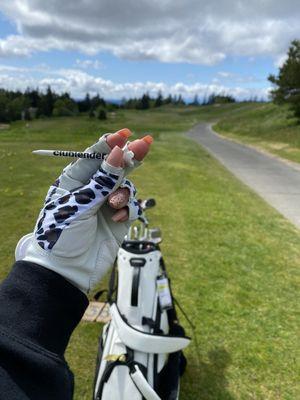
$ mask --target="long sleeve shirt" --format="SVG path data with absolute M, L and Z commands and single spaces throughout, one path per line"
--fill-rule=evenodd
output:
M 22 261 L 17 261 L 11 271 L 0 287 L 0 400 L 69 400 L 73 398 L 74 382 L 73 375 L 64 358 L 64 353 L 72 333 L 79 322 L 88 304 L 88 299 L 83 293 L 58 274 L 36 264 Z

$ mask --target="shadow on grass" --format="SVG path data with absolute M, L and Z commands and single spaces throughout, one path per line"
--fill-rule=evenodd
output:
M 188 359 L 188 365 L 181 387 L 181 396 L 183 400 L 197 399 L 214 400 L 235 400 L 234 396 L 227 390 L 228 383 L 226 377 L 226 370 L 231 363 L 231 358 L 229 353 L 223 348 L 216 348 L 208 353 L 208 357 L 209 361 L 207 362 L 195 359 Z

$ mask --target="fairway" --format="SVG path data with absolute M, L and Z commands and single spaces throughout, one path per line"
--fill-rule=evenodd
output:
M 185 136 L 184 132 L 201 120 L 215 120 L 229 113 L 238 113 L 245 104 L 235 104 L 219 108 L 207 107 L 163 107 L 146 111 L 120 111 L 104 122 L 83 117 L 38 120 L 28 123 L 16 122 L 8 129 L 0 130 L 0 159 L 1 229 L 0 278 L 4 279 L 13 261 L 15 244 L 22 235 L 32 230 L 49 185 L 56 179 L 65 163 L 64 160 L 38 157 L 31 154 L 31 150 L 39 148 L 81 150 L 97 139 L 100 134 L 126 127 L 132 129 L 136 136 L 150 132 L 155 138 L 152 151 L 142 167 L 135 172 L 132 178 L 138 189 L 140 197 L 156 197 L 157 207 L 148 213 L 151 223 L 161 227 L 164 239 L 162 249 L 172 281 L 174 294 L 196 325 L 197 337 L 186 351 L 188 367 L 181 386 L 181 400 L 230 400 L 247 399 L 292 400 L 300 398 L 299 377 L 299 286 L 300 234 L 294 227 L 245 186 L 238 181 L 199 146 Z M 90 400 L 98 338 L 101 328 L 99 324 L 81 323 L 74 333 L 66 357 L 75 375 L 75 400 Z M 182 316 L 181 320 L 189 335 L 196 337 Z

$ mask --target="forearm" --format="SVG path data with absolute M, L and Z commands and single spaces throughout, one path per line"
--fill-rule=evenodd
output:
M 12 270 L 0 287 L 0 392 L 6 391 L 5 399 L 26 399 L 25 395 L 30 399 L 71 399 L 73 390 L 73 376 L 64 360 L 64 352 L 73 331 L 79 322 L 88 304 L 86 296 L 57 273 L 35 264 L 27 262 L 19 261 L 14 265 Z M 17 396 L 8 392 L 14 386 L 19 391 Z

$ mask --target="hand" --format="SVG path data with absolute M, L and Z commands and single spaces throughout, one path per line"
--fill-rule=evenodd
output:
M 80 159 L 66 167 L 57 181 L 50 188 L 36 225 L 33 236 L 27 249 L 24 260 L 33 262 L 46 267 L 62 275 L 73 284 L 83 291 L 88 292 L 103 276 L 114 261 L 119 247 L 129 227 L 129 221 L 137 218 L 140 212 L 139 204 L 135 198 L 135 189 L 133 185 L 125 176 L 133 169 L 138 166 L 150 148 L 152 138 L 148 136 L 130 143 L 128 147 L 134 154 L 133 166 L 129 168 L 124 164 L 124 153 L 122 149 L 130 134 L 129 130 L 124 129 L 114 134 L 104 136 L 86 151 L 95 151 L 108 154 L 106 161 Z

